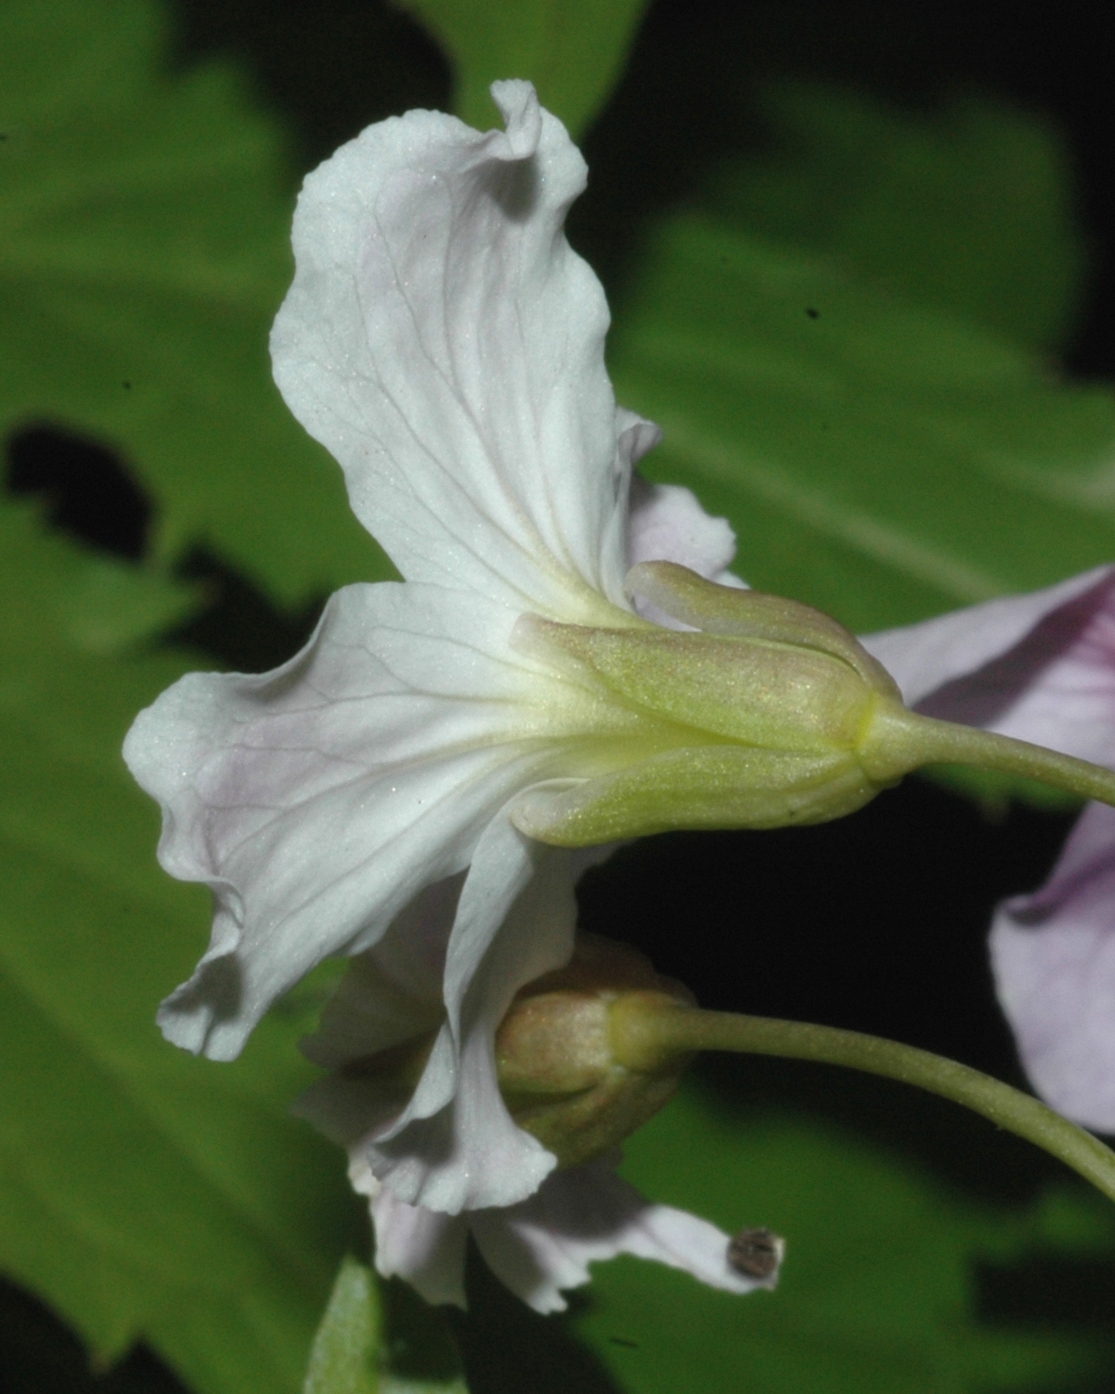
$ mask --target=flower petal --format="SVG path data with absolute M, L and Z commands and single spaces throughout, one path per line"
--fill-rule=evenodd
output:
M 644 562 L 663 560 L 675 562 L 718 584 L 741 587 L 745 584 L 727 569 L 735 558 L 736 538 L 727 519 L 712 517 L 705 512 L 693 492 L 680 486 L 647 483 L 637 473 L 631 480 L 628 534 L 628 555 L 629 567 Z M 680 630 L 692 628 L 670 616 L 644 597 L 635 596 L 635 610 L 645 618 L 664 627 Z
M 434 587 L 387 585 L 351 587 L 333 597 L 312 640 L 289 664 L 265 676 L 194 674 L 181 680 L 135 720 L 124 753 L 136 778 L 165 808 L 159 860 L 175 877 L 209 883 L 217 904 L 210 947 L 193 978 L 166 1001 L 159 1019 L 170 1040 L 216 1058 L 232 1058 L 269 1004 L 325 956 L 368 948 L 425 886 L 463 870 L 488 822 L 545 760 L 546 719 L 561 706 L 540 694 L 541 671 L 507 645 L 515 615 L 499 606 Z
M 730 1267 L 727 1260 L 729 1236 L 705 1220 L 671 1207 L 651 1204 L 616 1174 L 614 1156 L 553 1173 L 531 1199 L 509 1209 L 481 1211 L 470 1216 L 473 1233 L 484 1259 L 506 1285 L 539 1312 L 559 1311 L 567 1307 L 560 1291 L 587 1283 L 590 1264 L 627 1252 L 684 1270 L 711 1286 L 738 1293 L 774 1286 L 777 1274 L 761 1281 L 743 1276 Z
M 1115 768 L 1115 567 L 1101 567 L 1043 591 L 994 601 L 901 630 L 870 636 L 862 642 L 896 677 L 907 701 L 928 715 L 978 726 Z M 1049 882 L 1035 895 L 1014 898 L 1000 906 L 993 921 L 990 949 L 1000 1002 L 1015 1033 L 1022 1062 L 1037 1091 L 1058 1110 L 1089 1126 L 1115 1131 L 1115 811 L 1091 804 L 1077 825 Z
M 948 685 L 922 703 L 920 709 L 928 714 L 972 724 L 1049 747 L 1098 764 L 1115 765 L 1115 574 L 1109 574 L 1103 581 L 1047 615 L 1022 642 L 969 677 Z
M 627 459 L 619 450 L 616 408 L 602 358 L 608 311 L 598 279 L 569 247 L 562 230 L 566 210 L 585 185 L 585 164 L 559 121 L 541 108 L 529 82 L 502 82 L 492 87 L 508 131 L 480 134 L 450 116 L 420 110 L 371 126 L 306 179 L 294 220 L 295 280 L 274 326 L 272 348 L 276 381 L 296 417 L 333 453 L 345 471 L 353 508 L 409 580 L 432 581 L 566 620 L 588 622 L 601 613 L 601 595 L 627 610 L 622 588 Z
M 1043 739 L 1050 726 L 1037 708 L 1062 702 L 1077 679 L 1084 678 L 1079 697 L 1092 685 L 1088 673 L 1111 661 L 1105 645 L 1088 636 L 1089 626 L 1111 610 L 1115 593 L 1115 567 L 1100 567 L 1041 591 L 1006 597 L 952 612 L 913 626 L 868 635 L 860 641 L 896 679 L 906 703 L 930 714 L 1052 745 L 1068 753 L 1083 754 L 1060 739 Z M 1064 708 L 1058 725 L 1065 730 Z M 1071 671 L 1057 666 L 1070 663 Z
M 464 879 L 461 873 L 428 886 L 399 914 L 377 946 L 352 958 L 347 973 L 324 1008 L 318 1030 L 300 1043 L 304 1054 L 320 1067 L 335 1071 L 354 1061 L 438 1030 L 445 1015 L 441 992 L 447 943 Z
M 353 1152 L 353 1182 L 357 1189 L 374 1195 L 380 1183 L 370 1180 L 371 1192 L 359 1177 L 372 1177 L 359 1145 L 364 1138 L 388 1132 L 407 1105 L 411 1090 L 348 1066 L 393 1047 L 434 1037 L 444 1019 L 442 985 L 446 947 L 463 882 L 462 873 L 429 886 L 397 917 L 377 946 L 352 958 L 345 976 L 325 1006 L 317 1032 L 300 1042 L 302 1051 L 313 1063 L 333 1072 L 312 1084 L 295 1100 L 291 1111 L 314 1125 L 330 1139 Z
M 411 1284 L 427 1302 L 435 1305 L 449 1303 L 465 1308 L 464 1274 L 468 1224 L 465 1218 L 438 1213 L 401 1202 L 388 1187 L 382 1187 L 371 1200 L 371 1212 L 376 1235 L 375 1262 L 377 1271 L 385 1278 L 397 1276 Z
M 1037 893 L 1008 900 L 997 910 L 991 934 L 991 956 L 1000 1002 L 1015 1033 L 1023 1064 L 1039 1095 L 1066 1116 L 1099 1131 L 1115 1132 L 1115 809 L 1092 803 L 1081 816 L 1047 884 Z
M 658 560 L 674 561 L 719 584 L 742 586 L 742 582 L 727 570 L 735 557 L 736 540 L 728 519 L 708 516 L 692 491 L 680 486 L 652 484 L 635 475 L 632 481 L 629 527 L 629 565 Z
M 555 1165 L 555 1157 L 514 1123 L 499 1092 L 494 1049 L 495 1033 L 515 993 L 526 983 L 567 961 L 572 951 L 576 906 L 572 888 L 593 854 L 542 846 L 516 831 L 507 811 L 488 828 L 478 845 L 463 888 L 447 954 L 444 988 L 447 1019 L 408 1107 L 388 1134 L 366 1138 L 362 1149 L 375 1175 L 406 1202 L 448 1212 L 511 1204 L 531 1194 Z

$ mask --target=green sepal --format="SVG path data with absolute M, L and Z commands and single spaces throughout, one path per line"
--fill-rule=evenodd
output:
M 900 695 L 894 680 L 845 626 L 828 614 L 798 601 L 749 589 L 717 584 L 676 563 L 662 561 L 637 564 L 625 577 L 625 589 L 630 596 L 641 595 L 672 617 L 708 634 L 761 639 L 813 649 L 841 659 L 877 690 L 896 697 Z
M 889 677 L 836 621 L 791 601 L 710 583 L 677 565 L 657 564 L 634 569 L 628 583 L 685 620 L 716 628 L 716 632 L 683 632 L 647 623 L 638 627 L 610 628 L 560 624 L 531 615 L 520 618 L 514 635 L 517 648 L 546 660 L 595 699 L 606 719 L 567 755 L 558 774 L 582 781 L 562 789 L 549 786 L 530 791 L 515 807 L 514 822 L 533 838 L 559 845 L 582 845 L 679 828 L 766 828 L 825 821 L 854 811 L 917 762 L 896 767 L 873 747 L 871 765 L 865 765 L 859 751 L 883 708 L 904 712 Z
M 671 830 L 758 829 L 822 822 L 851 813 L 871 800 L 879 789 L 867 779 L 852 753 L 817 755 L 761 750 L 742 746 L 718 745 L 665 752 L 612 774 L 555 792 L 547 788 L 529 792 L 515 807 L 512 820 L 523 833 L 553 845 L 586 846 Z

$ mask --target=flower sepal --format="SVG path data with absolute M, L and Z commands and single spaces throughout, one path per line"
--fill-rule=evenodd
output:
M 585 740 L 578 755 L 586 778 L 576 783 L 532 789 L 516 804 L 512 820 L 528 835 L 556 845 L 585 845 L 679 828 L 766 828 L 826 821 L 855 811 L 908 770 L 877 756 L 865 761 L 862 749 L 882 711 L 905 712 L 890 676 L 836 620 L 797 602 L 711 582 L 682 566 L 668 562 L 639 565 L 629 573 L 627 586 L 695 631 L 685 632 L 650 624 L 609 628 L 564 624 L 527 614 L 518 621 L 513 642 L 632 715 L 632 723 L 621 739 Z
M 637 565 L 627 576 L 627 588 L 694 630 L 687 633 L 648 623 L 609 628 L 560 623 L 529 613 L 518 620 L 512 641 L 520 650 L 548 660 L 562 675 L 629 719 L 564 751 L 563 776 L 527 791 L 514 805 L 511 819 L 524 834 L 555 846 L 585 846 L 673 829 L 771 828 L 828 821 L 852 813 L 907 774 L 926 765 L 954 763 L 1007 772 L 1115 805 L 1115 775 L 1101 767 L 987 731 L 935 719 L 907 709 L 892 678 L 848 630 L 827 615 L 794 601 L 714 583 L 673 562 Z

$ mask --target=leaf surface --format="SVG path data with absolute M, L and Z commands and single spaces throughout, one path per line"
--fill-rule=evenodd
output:
M 390 575 L 390 567 L 348 509 L 339 469 L 290 416 L 271 381 L 267 352 L 268 328 L 292 274 L 288 234 L 293 203 L 275 129 L 249 102 L 233 70 L 215 63 L 170 77 L 162 68 L 167 17 L 154 0 L 61 0 L 48 6 L 12 0 L 0 9 L 0 382 L 0 433 L 42 422 L 92 436 L 118 451 L 156 502 L 156 555 L 166 564 L 203 542 L 292 606 L 349 581 Z
M 830 1394 L 979 1394 L 1084 1388 L 1112 1368 L 1115 1351 L 1100 1329 L 979 1322 L 975 1315 L 975 1266 L 980 1260 L 1008 1264 L 1030 1255 L 1039 1271 L 1043 1257 L 1053 1273 L 1073 1254 L 1084 1260 L 1083 1277 L 1102 1282 L 1102 1271 L 1087 1268 L 1097 1251 L 1111 1267 L 1115 1236 L 1107 1206 L 1068 1185 L 1027 1208 L 1000 1209 L 959 1198 L 904 1158 L 801 1115 L 773 1114 L 747 1119 L 729 1111 L 700 1085 L 690 1085 L 666 1111 L 628 1141 L 625 1171 L 649 1196 L 703 1214 L 731 1232 L 745 1225 L 768 1225 L 788 1240 L 779 1288 L 741 1298 L 708 1290 L 674 1270 L 629 1258 L 595 1266 L 589 1299 L 573 1321 L 626 1394 L 754 1388 L 772 1394 L 817 1390 Z
M 662 424 L 667 435 L 643 466 L 653 478 L 688 484 L 710 511 L 728 515 L 739 537 L 738 569 L 752 584 L 816 604 L 863 633 L 1002 594 L 1045 585 L 1115 556 L 1115 396 L 1107 388 L 1060 383 L 1027 349 L 975 321 L 877 281 L 847 264 L 765 239 L 721 214 L 682 212 L 658 227 L 616 322 L 610 357 L 620 400 Z
M 367 1267 L 347 1255 L 339 1270 L 326 1310 L 314 1339 L 304 1386 L 304 1394 L 378 1394 L 381 1335 L 381 1315 L 375 1277 Z
M 851 89 L 799 82 L 767 85 L 756 94 L 770 139 L 768 151 L 742 164 L 729 165 L 709 189 L 712 202 L 758 235 L 832 259 L 876 283 L 905 292 L 913 301 L 942 308 L 1037 351 L 1058 351 L 1081 306 L 1086 266 L 1083 238 L 1073 215 L 1075 196 L 1070 159 L 1056 131 L 1041 118 L 987 99 L 953 99 L 928 110 L 903 110 Z
M 291 1394 L 299 1388 L 310 1340 L 353 1217 L 341 1155 L 285 1111 L 312 1072 L 294 1046 L 317 1006 L 313 983 L 261 1026 L 243 1060 L 229 1067 L 195 1060 L 164 1043 L 153 1023 L 157 1001 L 188 974 L 207 937 L 209 909 L 204 892 L 172 881 L 154 863 L 157 811 L 129 778 L 118 750 L 133 715 L 190 664 L 182 657 L 135 654 L 115 659 L 73 644 L 65 584 L 89 559 L 76 545 L 42 535 L 33 507 L 0 506 L 0 588 L 18 600 L 0 611 L 0 709 L 0 861 L 6 892 L 0 914 L 0 1053 L 0 1266 L 58 1308 L 103 1360 L 119 1354 L 141 1334 L 197 1389 L 208 1394 Z M 120 564 L 113 582 L 118 593 L 148 584 L 141 574 Z M 64 567 L 56 564 L 66 548 L 76 553 Z
M 346 1255 L 339 1270 L 326 1311 L 314 1339 L 303 1394 L 468 1394 L 461 1373 L 459 1356 L 441 1311 L 430 1307 L 397 1280 L 385 1286 L 367 1266 Z
M 543 105 L 561 119 L 577 140 L 598 112 L 620 74 L 647 0 L 504 0 L 496 5 L 487 0 L 401 0 L 404 6 L 419 16 L 449 54 L 457 75 L 456 113 L 469 124 L 484 130 L 493 125 L 496 114 L 488 90 L 493 80 L 522 77 L 533 82 Z

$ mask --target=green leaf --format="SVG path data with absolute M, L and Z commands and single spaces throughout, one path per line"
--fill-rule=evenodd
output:
M 494 124 L 495 110 L 487 89 L 494 80 L 509 78 L 531 79 L 544 106 L 559 117 L 576 140 L 598 112 L 621 74 L 629 47 L 647 0 L 499 0 L 398 0 L 403 7 L 418 14 L 452 59 L 457 77 L 456 111 L 468 123 L 484 130 Z
M 304 1388 L 304 1394 L 378 1394 L 380 1387 L 379 1373 L 381 1318 L 376 1281 L 370 1270 L 347 1255 L 342 1263 L 321 1324 L 314 1338 Z
M 918 303 L 945 309 L 1041 352 L 1059 349 L 1081 305 L 1085 267 L 1083 240 L 1072 216 L 1074 193 L 1068 155 L 1053 130 L 1037 117 L 984 100 L 955 100 L 930 113 L 902 111 L 858 92 L 811 84 L 785 84 L 764 89 L 760 104 L 774 143 L 768 156 L 728 170 L 712 195 L 721 211 L 768 239 L 828 257 L 866 279 L 899 290 Z
M 664 425 L 666 441 L 645 462 L 648 475 L 693 487 L 708 510 L 728 515 L 739 537 L 738 569 L 752 584 L 814 603 L 861 632 L 904 623 L 994 595 L 1046 585 L 1115 555 L 1115 397 L 1106 389 L 1061 384 L 1015 343 L 957 314 L 880 283 L 850 265 L 777 245 L 722 216 L 688 211 L 665 222 L 650 242 L 639 274 L 618 315 L 610 359 L 621 400 Z
M 354 1215 L 340 1153 L 286 1113 L 290 1100 L 314 1073 L 296 1052 L 296 1039 L 310 1026 L 320 989 L 311 982 L 260 1027 L 243 1059 L 230 1067 L 195 1060 L 162 1041 L 153 1022 L 157 1001 L 189 973 L 208 936 L 207 894 L 166 877 L 153 860 L 158 811 L 130 780 L 118 750 L 132 716 L 189 665 L 183 657 L 138 654 L 115 659 L 73 645 L 65 592 L 88 558 L 59 559 L 71 544 L 42 534 L 33 508 L 0 504 L 0 585 L 12 601 L 0 608 L 0 866 L 5 892 L 0 912 L 0 1085 L 0 1267 L 57 1308 L 105 1361 L 141 1335 L 202 1394 L 292 1394 L 299 1389 L 313 1332 Z M 112 585 L 126 597 L 130 569 L 120 565 Z M 135 570 L 130 577 L 141 594 L 149 581 Z
M 732 1232 L 744 1225 L 766 1224 L 787 1238 L 787 1255 L 778 1289 L 741 1298 L 705 1289 L 686 1276 L 656 1264 L 626 1258 L 595 1266 L 589 1300 L 572 1322 L 627 1394 L 701 1393 L 746 1387 L 772 1394 L 822 1391 L 826 1394 L 988 1394 L 992 1391 L 1065 1390 L 1109 1372 L 1115 1347 L 1097 1331 L 984 1324 L 975 1319 L 975 1262 L 1008 1264 L 1027 1257 L 1037 1266 L 1102 1252 L 1110 1265 L 1115 1243 L 1111 1214 L 1099 1199 L 1066 1187 L 1025 1210 L 1001 1210 L 956 1197 L 905 1159 L 803 1116 L 730 1112 L 700 1085 L 690 1085 L 666 1111 L 628 1141 L 625 1171 L 649 1196 L 702 1214 Z
M 385 1328 L 380 1379 L 380 1394 L 468 1394 L 459 1350 L 442 1308 L 431 1307 L 411 1288 L 399 1280 L 393 1280 L 380 1287 Z
M 9 505 L 9 565 L 14 576 L 16 567 L 25 568 L 26 584 L 37 586 L 40 605 L 49 612 L 53 641 L 93 653 L 110 654 L 124 650 L 154 633 L 175 627 L 190 617 L 207 596 L 204 587 L 179 582 L 152 568 L 136 566 L 43 529 L 36 505 Z M 20 608 L 25 617 L 29 612 L 25 606 Z M 23 523 L 15 523 L 22 513 Z
M 340 1267 L 331 1297 L 312 1348 L 303 1394 L 468 1394 L 461 1376 L 459 1354 L 440 1311 L 429 1307 L 408 1288 L 396 1282 L 383 1289 L 370 1269 L 347 1256 Z
M 0 321 L 0 433 L 34 422 L 53 422 L 116 447 L 157 502 L 156 554 L 165 564 L 202 541 L 292 605 L 352 580 L 387 576 L 390 568 L 348 509 L 339 469 L 290 416 L 271 381 L 267 353 L 268 328 L 293 272 L 288 247 L 292 205 L 274 128 L 248 102 L 232 69 L 214 63 L 171 78 L 161 70 L 167 18 L 155 0 L 65 0 L 44 7 L 32 0 L 11 0 L 0 9 Z

